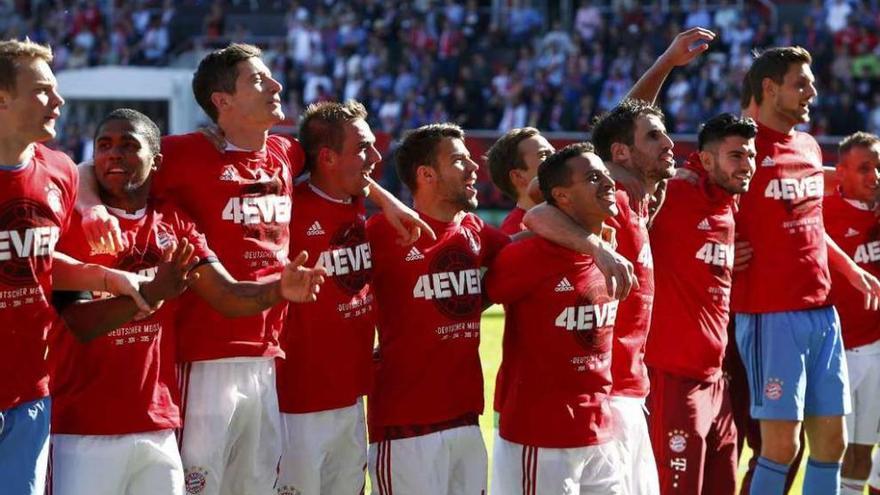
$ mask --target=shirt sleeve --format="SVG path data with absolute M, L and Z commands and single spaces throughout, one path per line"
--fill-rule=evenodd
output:
M 484 224 L 480 232 L 480 239 L 483 246 L 482 266 L 490 266 L 501 251 L 506 246 L 512 241 L 509 235 L 492 226 Z
M 534 282 L 532 274 L 536 270 L 529 269 L 527 263 L 534 263 L 535 259 L 529 260 L 528 250 L 519 242 L 510 243 L 500 251 L 491 264 L 484 279 L 485 293 L 489 300 L 495 303 L 506 304 L 512 303 L 522 298 L 531 290 Z
M 186 238 L 190 244 L 194 246 L 194 255 L 200 257 L 199 265 L 206 263 L 211 263 L 219 261 L 216 255 L 210 248 L 205 237 L 197 228 L 194 222 L 185 213 L 175 208 L 173 209 L 175 220 L 175 228 L 178 238 Z

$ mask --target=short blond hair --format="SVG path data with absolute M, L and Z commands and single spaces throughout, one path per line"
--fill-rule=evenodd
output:
M 23 58 L 44 60 L 47 64 L 51 64 L 53 57 L 52 49 L 49 46 L 36 43 L 27 38 L 22 41 L 13 39 L 0 41 L 0 90 L 15 92 L 16 86 L 16 81 L 19 61 Z

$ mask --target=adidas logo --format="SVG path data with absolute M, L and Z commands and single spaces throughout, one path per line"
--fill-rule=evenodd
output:
M 404 260 L 408 262 L 412 261 L 421 260 L 425 258 L 425 257 L 414 245 L 406 256 Z
M 859 231 L 856 230 L 852 228 L 849 228 L 845 234 L 845 237 L 851 237 L 859 235 Z
M 761 165 L 763 167 L 770 167 L 775 166 L 775 161 L 769 156 L 767 156 L 762 160 Z
M 711 227 L 709 223 L 707 218 L 704 218 L 697 226 L 698 230 L 706 231 L 711 230 Z
M 554 290 L 556 292 L 567 292 L 574 291 L 574 288 L 565 276 L 563 278 L 558 284 Z
M 309 228 L 306 233 L 307 236 L 316 236 L 325 234 L 325 232 L 318 221 L 315 221 Z
M 219 180 L 224 181 L 236 181 L 236 174 L 234 168 L 231 166 L 227 166 L 220 175 Z

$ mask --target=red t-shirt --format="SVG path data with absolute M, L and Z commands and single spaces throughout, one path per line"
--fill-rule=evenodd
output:
M 34 157 L 21 169 L 13 171 L 0 171 L 0 334 L 3 338 L 0 355 L 0 412 L 22 403 L 48 396 L 47 334 L 57 315 L 50 306 L 52 254 L 60 237 L 68 228 L 78 186 L 78 176 L 75 165 L 65 154 L 51 150 L 40 144 L 34 144 Z
M 511 236 L 527 229 L 523 224 L 523 219 L 526 213 L 525 209 L 516 206 L 507 215 L 502 222 L 499 228 L 504 233 Z
M 500 404 L 499 436 L 511 442 L 547 448 L 571 448 L 599 444 L 608 441 L 611 435 L 611 416 L 608 399 L 611 389 L 611 358 L 612 336 L 618 305 L 607 293 L 604 277 L 590 258 L 536 236 L 507 245 L 486 274 L 486 293 L 491 300 L 505 304 L 505 341 L 504 356 L 509 386 Z
M 81 343 L 62 322 L 53 329 L 50 339 L 50 360 L 52 367 L 52 430 L 57 433 L 88 435 L 117 435 L 180 427 L 179 398 L 176 371 L 176 354 L 174 317 L 178 308 L 177 299 L 165 302 L 159 310 L 143 320 L 131 322 L 87 343 Z M 81 225 L 81 218 L 76 213 L 70 233 L 59 242 L 59 250 L 77 259 L 151 277 L 162 258 L 163 250 L 185 238 L 195 247 L 195 255 L 202 260 L 217 260 L 204 238 L 187 217 L 169 203 L 152 202 L 140 216 L 119 216 L 119 222 L 126 248 L 118 254 L 92 254 Z
M 481 267 L 489 265 L 499 251 L 509 240 L 508 236 L 486 224 L 474 214 L 466 214 L 460 223 L 438 221 L 421 214 L 439 238 L 435 241 L 423 237 L 412 246 L 398 246 L 396 233 L 383 215 L 376 215 L 367 222 L 367 233 L 373 252 L 373 286 L 378 311 L 379 355 L 376 365 L 376 380 L 368 402 L 371 427 L 428 425 L 455 419 L 469 413 L 480 414 L 483 409 L 482 371 L 478 352 L 482 303 Z
M 814 138 L 804 132 L 795 132 L 789 135 L 780 133 L 759 123 L 756 140 L 757 168 L 749 189 L 740 199 L 740 208 L 736 218 L 736 230 L 740 239 L 749 242 L 753 249 L 753 257 L 745 269 L 734 274 L 731 304 L 731 311 L 746 313 L 764 313 L 803 310 L 826 305 L 830 284 L 822 211 L 824 181 L 820 148 Z
M 617 184 L 616 201 L 619 211 L 618 215 L 608 219 L 605 224 L 613 229 L 619 253 L 633 263 L 635 275 L 640 285 L 638 289 L 634 288 L 624 300 L 620 302 L 614 331 L 612 369 L 614 395 L 645 398 L 650 388 L 644 361 L 644 348 L 650 325 L 654 294 L 654 275 L 653 260 L 647 227 L 648 212 L 647 203 L 635 205 L 639 211 L 633 210 L 629 197 L 621 184 Z
M 714 381 L 721 377 L 721 366 L 727 342 L 727 326 L 729 319 L 729 303 L 734 247 L 734 196 L 702 178 L 694 183 L 684 179 L 673 179 L 668 182 L 665 203 L 654 219 L 650 234 L 652 250 L 658 262 L 655 268 L 655 295 L 651 329 L 647 342 L 645 360 L 648 365 L 669 373 L 698 380 Z
M 357 198 L 351 203 L 341 203 L 321 195 L 307 181 L 295 187 L 296 213 L 291 224 L 291 252 L 307 251 L 312 262 L 317 261 L 328 270 L 328 275 L 315 302 L 289 305 L 287 321 L 281 344 L 287 359 L 277 360 L 277 386 L 281 411 L 287 413 L 304 413 L 350 406 L 369 391 L 373 374 L 372 354 L 374 335 L 373 293 L 369 290 L 372 273 L 372 256 L 365 229 L 365 213 L 363 199 Z
M 876 276 L 880 277 L 880 225 L 876 214 L 863 203 L 843 198 L 839 191 L 824 198 L 823 208 L 825 230 L 844 252 L 852 258 L 860 267 Z M 880 339 L 880 312 L 864 310 L 864 296 L 839 274 L 832 271 L 832 288 L 829 298 L 836 308 L 840 317 L 845 348 L 849 349 L 869 344 Z
M 174 201 L 195 222 L 198 229 L 205 235 L 221 262 L 231 275 L 238 280 L 258 281 L 279 273 L 288 257 L 293 178 L 302 171 L 304 160 L 303 151 L 297 141 L 276 135 L 269 136 L 264 149 L 257 152 L 230 151 L 220 152 L 200 133 L 163 137 L 162 148 L 165 159 L 154 179 L 153 194 Z M 277 341 L 283 325 L 287 304 L 279 304 L 258 315 L 231 319 L 225 317 L 194 293 L 186 293 L 181 298 L 179 345 L 179 359 L 186 362 L 234 357 L 284 356 Z

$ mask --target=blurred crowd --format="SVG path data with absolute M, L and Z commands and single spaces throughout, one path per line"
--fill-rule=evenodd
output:
M 393 133 L 434 121 L 454 121 L 468 129 L 506 130 L 528 125 L 547 131 L 588 131 L 592 117 L 616 104 L 678 31 L 695 26 L 711 27 L 719 36 L 705 56 L 683 70 L 676 70 L 661 99 L 672 132 L 693 133 L 701 121 L 722 111 L 739 111 L 739 85 L 755 49 L 777 45 L 802 45 L 812 53 L 819 91 L 810 130 L 817 135 L 843 135 L 862 129 L 880 133 L 880 45 L 877 34 L 880 23 L 879 1 L 813 0 L 797 23 L 780 21 L 775 29 L 768 14 L 755 2 L 739 6 L 728 1 L 677 3 L 664 10 L 659 2 L 643 3 L 634 0 L 576 1 L 572 23 L 564 25 L 527 1 L 512 0 L 508 9 L 493 14 L 487 0 L 421 0 L 394 2 L 375 0 L 322 0 L 293 2 L 166 0 L 112 1 L 109 8 L 94 0 L 41 2 L 0 0 L 0 32 L 3 37 L 26 37 L 51 44 L 56 54 L 56 70 L 111 64 L 163 65 L 193 46 L 192 39 L 173 40 L 169 33 L 177 15 L 192 6 L 206 11 L 199 40 L 256 41 L 264 48 L 266 62 L 285 86 L 284 101 L 293 120 L 307 103 L 325 99 L 359 99 L 369 107 L 373 128 Z M 243 7 L 262 15 L 273 12 L 284 17 L 286 35 L 264 36 L 228 22 L 228 9 Z

